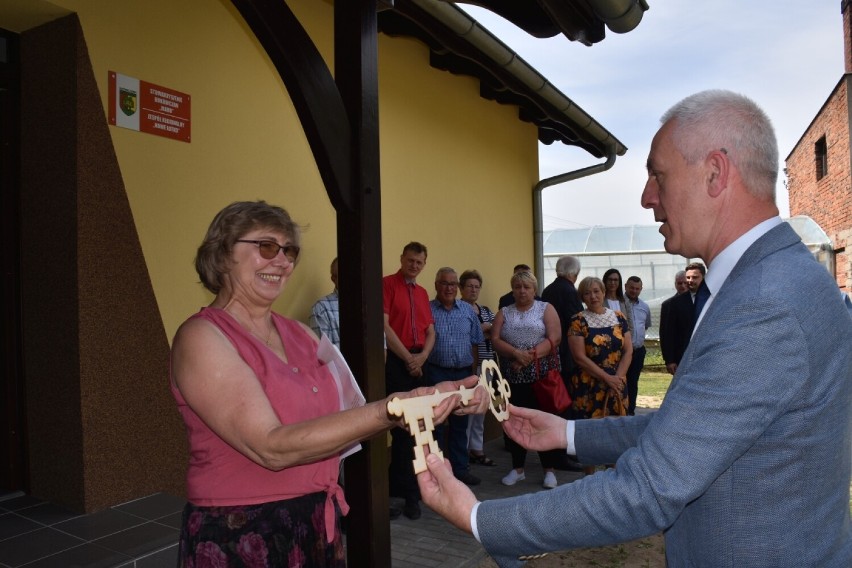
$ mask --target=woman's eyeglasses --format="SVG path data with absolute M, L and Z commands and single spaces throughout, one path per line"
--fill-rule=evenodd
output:
M 279 251 L 283 251 L 286 258 L 292 263 L 296 261 L 300 252 L 300 247 L 293 245 L 279 245 L 277 242 L 269 240 L 247 240 L 241 239 L 236 242 L 253 244 L 257 246 L 261 257 L 269 260 L 273 259 L 278 255 Z

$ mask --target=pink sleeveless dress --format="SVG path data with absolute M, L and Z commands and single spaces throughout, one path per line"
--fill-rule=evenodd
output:
M 299 562 L 300 555 L 313 555 L 311 535 L 329 543 L 333 557 L 338 546 L 342 557 L 336 507 L 345 515 L 349 511 L 338 482 L 339 457 L 332 456 L 316 462 L 274 471 L 264 468 L 233 448 L 208 427 L 189 406 L 172 382 L 171 389 L 187 429 L 190 453 L 187 480 L 188 506 L 184 513 L 184 526 L 181 539 L 181 558 L 186 553 L 195 559 L 196 549 L 203 548 L 215 556 L 215 547 L 224 554 L 230 549 L 245 552 L 247 544 L 239 545 L 246 537 L 271 528 L 273 521 L 284 524 L 271 532 L 267 544 L 255 542 L 268 556 L 288 556 L 287 565 L 330 565 L 325 562 Z M 254 372 L 282 424 L 291 424 L 339 411 L 339 400 L 336 384 L 326 365 L 318 359 L 316 343 L 297 322 L 273 313 L 273 321 L 286 347 L 288 359 L 286 363 L 222 309 L 205 308 L 192 317 L 205 319 L 221 330 Z M 292 517 L 300 510 L 308 517 L 300 522 Z M 290 535 L 275 534 L 283 530 L 294 532 Z M 205 531 L 209 534 L 206 538 L 198 534 Z M 266 515 L 276 519 L 262 519 Z

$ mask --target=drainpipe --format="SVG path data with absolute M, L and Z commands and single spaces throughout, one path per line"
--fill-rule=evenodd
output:
M 533 188 L 534 243 L 535 273 L 541 288 L 545 287 L 543 260 L 544 256 L 543 247 L 543 223 L 542 194 L 543 190 L 549 187 L 578 179 L 603 172 L 611 168 L 615 163 L 617 154 L 615 147 L 609 146 L 607 150 L 607 158 L 605 162 L 586 167 L 548 178 L 539 181 Z

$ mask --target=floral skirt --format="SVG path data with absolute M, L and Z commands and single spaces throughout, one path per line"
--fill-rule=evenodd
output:
M 178 558 L 178 568 L 314 568 L 325 567 L 342 568 L 346 566 L 339 511 L 335 518 L 335 537 L 332 543 L 327 542 L 324 518 L 326 493 L 318 492 L 297 498 L 255 505 L 214 507 L 201 507 L 188 503 L 184 508 Z

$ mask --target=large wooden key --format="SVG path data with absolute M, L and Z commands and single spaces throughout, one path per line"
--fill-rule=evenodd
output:
M 476 387 L 469 389 L 461 385 L 457 391 L 443 392 L 436 392 L 431 395 L 401 399 L 395 396 L 387 405 L 388 411 L 391 415 L 403 418 L 415 440 L 415 458 L 413 462 L 415 474 L 427 470 L 425 459 L 425 448 L 428 444 L 430 453 L 434 453 L 443 459 L 443 455 L 433 437 L 434 425 L 431 410 L 447 397 L 460 395 L 462 404 L 467 405 L 472 398 Z M 511 391 L 509 384 L 503 377 L 495 361 L 487 360 L 482 362 L 478 386 L 483 386 L 490 395 L 489 407 L 492 413 L 499 422 L 508 419 L 508 404 Z M 493 388 L 491 377 L 496 377 Z

